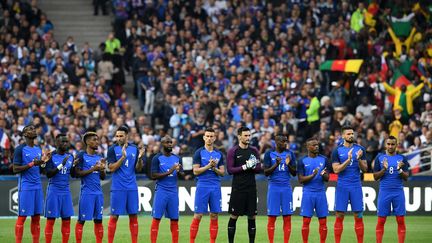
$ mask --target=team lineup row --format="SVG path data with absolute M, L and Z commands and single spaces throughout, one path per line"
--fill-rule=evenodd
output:
M 19 214 L 15 227 L 16 242 L 22 242 L 24 223 L 27 216 L 31 216 L 31 230 L 33 242 L 39 242 L 40 234 L 39 218 L 43 211 L 47 220 L 45 231 L 45 242 L 51 243 L 55 219 L 60 217 L 62 221 L 61 230 L 63 243 L 68 242 L 70 234 L 70 217 L 74 215 L 71 193 L 69 187 L 70 176 L 81 178 L 81 187 L 78 218 L 75 228 L 75 238 L 77 243 L 82 242 L 83 226 L 86 221 L 93 220 L 96 243 L 102 242 L 104 231 L 102 223 L 103 209 L 103 196 L 100 180 L 106 179 L 105 169 L 107 165 L 112 174 L 111 195 L 110 199 L 111 215 L 108 224 L 108 243 L 114 242 L 116 226 L 119 215 L 129 215 L 131 242 L 136 243 L 138 239 L 138 193 L 135 172 L 142 170 L 144 150 L 128 143 L 128 128 L 124 125 L 115 132 L 116 143 L 109 148 L 106 159 L 96 153 L 100 142 L 96 133 L 90 132 L 85 133 L 82 139 L 87 148 L 75 157 L 68 153 L 69 141 L 65 135 L 61 134 L 56 137 L 56 151 L 43 151 L 33 143 L 37 135 L 34 126 L 30 125 L 22 129 L 26 142 L 15 149 L 13 167 L 15 173 L 20 173 L 19 182 Z M 319 219 L 320 242 L 326 242 L 328 206 L 325 191 L 325 186 L 331 170 L 338 174 L 335 199 L 336 220 L 334 226 L 335 243 L 339 243 L 342 235 L 344 215 L 350 203 L 355 219 L 355 230 L 358 242 L 363 242 L 364 228 L 362 216 L 363 208 L 363 198 L 360 175 L 360 171 L 366 171 L 365 149 L 354 143 L 354 130 L 350 127 L 342 128 L 343 143 L 333 151 L 331 161 L 319 154 L 319 141 L 315 138 L 306 140 L 307 155 L 299 159 L 287 147 L 287 136 L 277 134 L 275 138 L 276 148 L 265 153 L 263 162 L 258 161 L 260 157 L 257 149 L 249 145 L 251 134 L 247 127 L 242 127 L 237 130 L 239 143 L 228 151 L 226 158 L 226 170 L 233 175 L 231 195 L 229 205 L 228 239 L 230 243 L 234 242 L 237 218 L 244 215 L 248 216 L 248 228 L 249 242 L 255 242 L 256 227 L 255 218 L 257 211 L 257 194 L 255 174 L 263 171 L 268 178 L 267 207 L 268 222 L 267 229 L 269 242 L 273 243 L 276 217 L 283 215 L 284 242 L 289 242 L 291 231 L 291 217 L 293 211 L 290 181 L 292 176 L 297 176 L 299 181 L 304 186 L 300 214 L 303 218 L 302 234 L 303 242 L 308 242 L 309 225 L 314 213 Z M 220 177 L 225 174 L 224 155 L 213 147 L 216 138 L 214 129 L 207 128 L 203 136 L 205 145 L 196 151 L 193 158 L 193 171 L 196 176 L 195 214 L 190 226 L 190 242 L 195 242 L 201 218 L 210 208 L 210 242 L 216 242 L 218 231 L 218 215 L 221 211 L 221 192 Z M 394 214 L 397 218 L 399 243 L 404 242 L 405 236 L 405 199 L 403 189 L 403 181 L 408 179 L 408 164 L 405 157 L 396 153 L 397 139 L 391 136 L 386 141 L 386 151 L 375 158 L 374 169 L 374 178 L 380 181 L 380 190 L 378 198 L 378 220 L 376 228 L 376 242 L 382 242 L 386 217 Z M 171 137 L 167 136 L 161 139 L 162 151 L 151 160 L 151 176 L 156 182 L 150 236 L 151 243 L 157 242 L 160 221 L 163 216 L 170 219 L 172 242 L 177 243 L 179 236 L 179 207 L 177 177 L 183 175 L 181 157 L 172 153 L 173 145 Z M 40 175 L 41 167 L 49 179 L 44 206 Z

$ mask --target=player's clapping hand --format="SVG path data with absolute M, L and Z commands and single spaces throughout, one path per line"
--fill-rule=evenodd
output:
M 315 168 L 313 171 L 313 175 L 316 176 L 317 175 L 319 171 L 319 167 Z
M 320 175 L 322 176 L 327 173 L 326 168 L 325 168 L 321 171 Z
M 281 157 L 277 157 L 276 160 L 276 164 L 279 165 L 281 163 L 282 159 Z
M 70 155 L 67 155 L 62 161 L 62 165 L 65 166 L 70 157 Z
M 402 168 L 404 164 L 403 161 L 398 161 L 397 166 L 397 170 L 401 169 Z
M 363 153 L 363 152 L 361 149 L 357 151 L 356 155 L 356 159 L 358 160 L 362 157 Z
M 288 154 L 285 160 L 285 164 L 288 166 L 289 165 L 291 161 L 291 158 Z
M 214 158 L 210 159 L 210 163 L 209 163 L 211 168 L 215 168 L 217 164 L 217 163 L 216 159 L 212 159 Z
M 145 149 L 144 146 L 140 146 L 142 147 L 139 147 L 139 157 L 137 158 L 142 159 L 145 153 Z
M 175 164 L 171 167 L 169 171 L 171 175 L 174 171 L 179 171 L 180 169 L 180 164 L 177 163 Z
M 127 154 L 127 150 L 126 152 L 127 147 L 127 143 L 125 143 L 122 148 L 122 157 L 126 158 Z
M 349 150 L 348 155 L 348 160 L 350 161 L 352 158 L 353 148 Z
M 41 163 L 45 163 L 49 161 L 51 159 L 52 155 L 52 152 L 54 152 L 47 149 L 45 150 L 43 150 L 41 159 Z
M 102 158 L 99 163 L 100 163 L 100 170 L 101 172 L 105 170 L 106 166 L 106 158 Z
M 384 158 L 383 162 L 383 166 L 386 171 L 388 168 L 388 162 L 387 158 Z
M 79 163 L 79 159 L 76 157 L 74 157 L 73 166 L 74 167 Z

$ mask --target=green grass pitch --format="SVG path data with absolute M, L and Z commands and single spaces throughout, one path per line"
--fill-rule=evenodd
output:
M 432 217 L 428 216 L 408 216 L 406 219 L 407 231 L 406 242 L 411 243 L 432 242 Z M 4 243 L 15 242 L 14 237 L 14 229 L 15 219 L 0 219 L 0 243 Z M 116 243 L 130 243 L 130 238 L 128 220 L 127 216 L 121 216 L 118 222 L 115 240 Z M 342 237 L 342 242 L 347 242 L 352 243 L 357 242 L 354 230 L 353 215 L 347 215 L 344 221 L 344 231 Z M 147 215 L 139 216 L 139 242 L 150 242 L 149 235 L 150 229 L 151 217 Z M 395 221 L 395 217 L 388 217 L 385 227 L 385 233 L 383 242 L 393 243 L 397 241 L 397 225 Z M 375 232 L 376 216 L 365 216 L 364 220 L 365 226 L 365 242 L 370 243 L 375 242 Z M 257 225 L 256 242 L 261 243 L 268 242 L 266 227 L 267 221 L 267 216 L 257 216 Z M 237 223 L 236 242 L 244 243 L 248 242 L 247 227 L 247 217 L 240 217 Z M 290 242 L 297 243 L 302 243 L 301 232 L 302 218 L 299 216 L 293 216 L 292 221 L 292 230 Z M 190 216 L 181 216 L 179 229 L 180 231 L 180 243 L 189 243 L 189 227 L 192 217 Z M 209 242 L 209 216 L 204 216 L 201 222 L 199 232 L 197 238 L 196 243 L 202 243 Z M 171 242 L 171 236 L 169 228 L 169 220 L 164 218 L 160 225 L 158 242 L 163 243 L 167 243 Z M 219 230 L 217 242 L 228 242 L 227 237 L 227 231 L 228 215 L 222 215 L 219 219 Z M 319 242 L 318 225 L 317 219 L 313 218 L 310 229 L 309 238 L 309 242 L 313 243 Z M 85 225 L 83 238 L 83 242 L 95 242 L 93 232 L 93 222 L 88 221 Z M 276 222 L 275 239 L 277 243 L 283 242 L 282 220 L 279 216 Z M 330 216 L 327 223 L 329 231 L 328 232 L 327 242 L 334 242 L 333 232 L 334 216 Z M 60 223 L 58 219 L 54 228 L 53 243 L 61 242 Z M 23 242 L 31 243 L 30 224 L 29 217 L 26 221 Z M 75 219 L 72 219 L 70 243 L 75 242 L 74 231 Z M 44 242 L 44 233 L 45 218 L 41 218 L 41 242 Z M 108 218 L 104 218 L 104 242 L 107 242 L 107 226 Z

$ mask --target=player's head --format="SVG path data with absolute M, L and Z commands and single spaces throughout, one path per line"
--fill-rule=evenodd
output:
M 89 148 L 93 150 L 97 150 L 99 145 L 99 139 L 98 135 L 94 132 L 88 132 L 84 134 L 83 139 L 84 144 Z
M 216 139 L 215 130 L 213 128 L 209 127 L 208 129 L 207 127 L 204 133 L 203 138 L 205 145 L 212 146 Z
M 350 126 L 343 126 L 341 130 L 342 136 L 345 142 L 350 143 L 350 144 L 354 143 L 354 129 Z
M 173 141 L 171 137 L 167 135 L 168 136 L 163 137 L 161 140 L 161 144 L 164 151 L 168 153 L 171 153 L 173 148 Z
M 245 126 L 243 126 L 239 128 L 237 132 L 238 134 L 239 143 L 243 145 L 249 145 L 251 136 L 251 133 L 249 128 Z
M 386 140 L 385 147 L 388 154 L 394 154 L 396 152 L 397 144 L 397 138 L 393 136 L 389 136 Z
M 306 145 L 308 153 L 317 155 L 319 152 L 319 143 L 317 139 L 313 137 L 311 138 L 310 138 L 306 141 Z
M 69 148 L 69 144 L 70 144 L 68 139 L 66 135 L 67 134 L 61 133 L 56 136 L 56 149 L 61 152 L 64 152 L 68 150 Z
M 25 126 L 22 131 L 22 133 L 25 138 L 32 139 L 36 139 L 37 135 L 36 128 L 34 125 L 30 124 L 30 125 Z
M 276 148 L 278 151 L 282 151 L 286 149 L 287 147 L 288 139 L 286 135 L 282 134 L 277 134 L 275 138 Z
M 118 144 L 122 145 L 126 143 L 127 143 L 128 139 L 129 128 L 126 126 L 121 126 L 116 130 L 115 137 Z

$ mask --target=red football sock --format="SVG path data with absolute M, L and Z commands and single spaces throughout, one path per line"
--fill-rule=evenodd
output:
M 307 243 L 308 241 L 309 230 L 309 226 L 311 221 L 311 218 L 307 217 L 303 217 L 302 234 L 302 238 L 304 243 Z
M 83 224 L 81 224 L 77 222 L 75 228 L 75 233 L 76 243 L 81 243 L 82 241 L 83 228 Z
M 382 240 L 384 232 L 384 226 L 386 221 L 386 217 L 378 217 L 378 219 L 376 227 L 376 243 L 382 243 Z
M 172 236 L 172 243 L 178 243 L 179 233 L 179 231 L 178 220 L 171 220 L 170 224 L 170 228 Z
M 26 221 L 26 216 L 18 216 L 15 227 L 15 233 L 16 243 L 21 243 L 22 241 L 24 227 L 25 219 Z
M 40 215 L 35 215 L 31 217 L 31 231 L 33 242 L 34 243 L 39 243 L 40 233 Z
M 94 232 L 96 239 L 96 243 L 102 243 L 104 233 L 103 224 L 101 223 L 94 223 Z
M 268 234 L 269 243 L 273 243 L 274 241 L 275 224 L 276 218 L 275 216 L 268 216 L 267 232 Z
M 114 240 L 116 228 L 116 224 L 117 224 L 118 217 L 111 216 L 108 223 L 108 243 L 112 243 Z
M 218 232 L 218 220 L 217 218 L 215 219 L 210 219 L 210 243 L 215 243 L 216 241 L 217 236 Z
M 343 230 L 343 223 L 344 217 L 336 217 L 335 223 L 334 225 L 334 229 L 335 243 L 340 243 L 341 241 L 341 237 Z
M 62 238 L 62 243 L 68 243 L 70 235 L 70 219 L 66 219 L 62 220 L 61 228 Z
M 160 220 L 158 219 L 153 218 L 151 226 L 151 234 L 150 232 L 151 243 L 156 243 L 158 234 Z
M 52 239 L 54 225 L 55 223 L 55 219 L 50 218 L 49 220 L 48 218 L 46 223 L 45 230 L 45 242 L 47 243 L 51 243 Z
M 357 242 L 359 243 L 363 243 L 364 235 L 364 227 L 363 218 L 359 218 L 355 216 L 355 230 L 357 238 Z
M 398 243 L 404 243 L 406 234 L 406 227 L 405 223 L 404 216 L 396 216 L 396 218 L 398 226 Z
M 327 232 L 328 231 L 326 222 L 327 222 L 326 218 L 319 218 L 319 231 L 320 239 L 320 243 L 324 243 L 326 242 Z
M 288 243 L 290 238 L 291 228 L 291 216 L 289 215 L 285 215 L 287 216 L 283 216 L 283 223 L 284 239 L 284 243 Z
M 190 243 L 194 243 L 198 232 L 200 221 L 200 219 L 194 218 L 193 219 L 190 226 Z
M 131 236 L 132 243 L 137 243 L 138 239 L 138 219 L 137 215 L 130 215 L 129 218 L 129 225 Z

